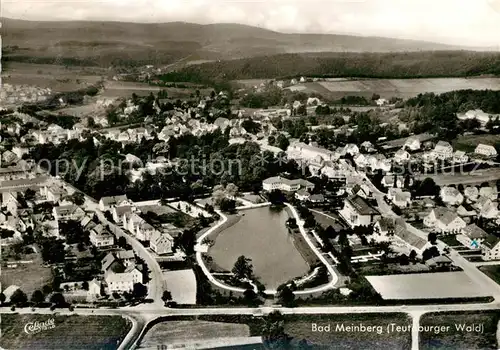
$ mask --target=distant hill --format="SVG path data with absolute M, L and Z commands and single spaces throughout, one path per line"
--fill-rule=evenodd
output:
M 6 60 L 100 66 L 119 65 L 169 64 L 186 57 L 190 60 L 222 60 L 291 53 L 314 52 L 388 52 L 446 50 L 455 50 L 464 48 L 429 42 L 372 37 L 320 34 L 284 34 L 260 28 L 237 24 L 216 24 L 204 25 L 176 22 L 156 24 L 112 22 L 92 22 L 82 21 L 60 22 L 35 22 L 9 19 L 5 18 L 2 22 L 2 37 Z
M 167 81 L 185 81 L 224 80 L 282 78 L 299 76 L 320 77 L 392 78 L 465 77 L 483 75 L 500 75 L 500 53 L 492 52 L 452 51 L 429 51 L 427 52 L 380 53 L 317 53 L 285 54 L 206 63 L 186 67 L 164 75 L 163 79 Z

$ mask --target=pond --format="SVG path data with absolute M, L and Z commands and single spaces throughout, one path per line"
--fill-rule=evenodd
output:
M 292 238 L 285 225 L 288 215 L 285 210 L 277 212 L 267 207 L 248 210 L 240 212 L 245 215 L 235 224 L 220 233 L 215 240 L 215 244 L 209 252 L 216 264 L 224 269 L 231 270 L 238 257 L 242 255 L 251 259 L 254 269 L 254 273 L 268 289 L 275 289 L 284 282 L 303 275 L 309 271 L 309 266 L 295 247 Z

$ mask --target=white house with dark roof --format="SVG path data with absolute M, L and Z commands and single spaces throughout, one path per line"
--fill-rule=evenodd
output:
M 488 234 L 488 235 L 484 240 L 482 243 L 481 247 L 482 255 L 483 259 L 488 261 L 493 260 L 500 260 L 500 238 L 494 235 L 490 234 Z
M 113 246 L 114 244 L 114 235 L 109 232 L 102 224 L 100 224 L 91 229 L 90 232 L 90 241 L 94 246 L 99 248 Z
M 440 196 L 443 202 L 449 205 L 455 206 L 459 205 L 464 201 L 464 197 L 463 196 L 458 189 L 457 189 L 453 187 L 442 187 L 440 191 Z
M 99 209 L 104 212 L 104 211 L 111 210 L 113 207 L 124 206 L 132 205 L 133 203 L 129 201 L 126 195 L 117 195 L 119 196 L 115 196 L 101 197 L 101 198 L 99 202 Z
M 411 157 L 409 153 L 409 152 L 404 149 L 399 149 L 394 155 L 394 161 L 399 164 L 405 163 L 409 161 Z
M 152 234 L 150 238 L 150 247 L 157 255 L 171 254 L 173 250 L 173 237 L 167 232 L 163 231 L 155 230 Z
M 403 190 L 399 188 L 390 188 L 387 195 L 388 199 L 395 205 L 400 208 L 406 208 L 410 206 L 411 202 L 411 193 Z
M 407 226 L 405 222 L 401 220 L 397 220 L 394 231 L 394 238 L 397 239 L 408 247 L 409 250 L 414 250 L 417 254 L 421 256 L 424 250 L 429 246 L 429 242 L 407 229 Z
M 418 137 L 410 137 L 406 139 L 406 140 L 403 147 L 412 151 L 416 151 L 420 149 L 421 147 L 421 143 Z
M 439 141 L 432 152 L 433 156 L 438 159 L 444 160 L 452 158 L 453 154 L 453 148 L 449 142 L 441 141 Z
M 469 201 L 474 202 L 479 198 L 479 190 L 474 186 L 469 186 L 464 189 L 464 195 Z
M 453 162 L 456 163 L 460 164 L 467 163 L 469 160 L 469 158 L 464 151 L 457 150 L 453 155 Z
M 68 205 L 64 206 L 57 206 L 53 207 L 53 215 L 55 220 L 58 221 L 64 221 L 73 220 L 78 221 L 82 220 L 85 216 L 85 211 L 78 206 L 76 205 Z
M 457 235 L 456 239 L 466 247 L 470 249 L 474 249 L 481 248 L 482 244 L 488 235 L 486 232 L 475 224 L 470 224 L 463 229 L 461 234 Z
M 462 229 L 466 227 L 466 223 L 463 219 L 459 217 L 457 213 L 444 207 L 439 207 L 432 209 L 430 213 L 425 217 L 423 221 L 425 226 L 433 229 L 437 232 L 450 234 L 453 233 L 459 233 Z
M 380 212 L 375 208 L 367 202 L 367 200 L 361 197 L 356 195 L 357 196 L 348 197 L 344 203 L 344 208 L 338 212 L 347 222 L 351 227 L 362 226 L 368 226 L 376 222 L 380 217 Z
M 494 146 L 483 144 L 479 144 L 475 149 L 474 153 L 477 155 L 483 156 L 486 157 L 495 157 L 498 155 L 497 151 Z

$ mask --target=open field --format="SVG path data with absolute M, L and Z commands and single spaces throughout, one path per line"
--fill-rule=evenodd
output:
M 313 315 L 309 316 L 301 315 L 299 320 L 299 318 L 285 322 L 285 332 L 297 340 L 305 339 L 322 349 L 411 349 L 411 332 L 387 333 L 387 325 L 391 323 L 395 323 L 399 326 L 406 326 L 411 323 L 410 319 L 405 314 L 384 314 L 383 316 L 374 314 L 339 314 L 337 315 Z M 375 331 L 370 332 L 366 331 L 359 331 L 349 332 L 336 327 L 359 326 L 359 325 L 375 327 Z M 320 326 L 330 325 L 330 332 L 320 332 L 312 330 L 313 324 Z
M 39 254 L 33 253 L 35 254 L 30 254 L 21 256 L 23 261 L 33 261 L 33 263 L 25 264 L 17 264 L 17 268 L 10 268 L 2 266 L 0 279 L 3 290 L 4 289 L 11 285 L 16 285 L 30 297 L 33 291 L 40 289 L 46 284 L 52 282 L 52 273 L 50 268 L 42 266 L 43 262 Z M 2 255 L 6 254 L 6 247 L 2 247 Z M 8 261 L 12 263 L 16 262 L 12 260 Z
M 377 292 L 381 294 L 384 299 L 394 300 L 403 299 L 425 299 L 481 297 L 489 296 L 487 292 L 482 290 L 463 272 L 442 272 L 438 273 L 432 273 L 401 275 L 373 276 L 365 276 Z
M 455 90 L 466 89 L 491 89 L 496 90 L 500 89 L 500 78 L 432 78 L 430 79 L 362 79 L 358 80 L 354 79 L 336 79 L 332 81 L 321 82 L 317 83 L 332 93 L 340 96 L 355 95 L 370 97 L 374 92 L 385 98 L 396 97 L 407 98 L 415 96 L 421 93 L 429 92 L 442 93 Z M 313 83 L 306 83 L 305 86 L 309 89 L 318 89 Z
M 2 336 L 0 340 L 1 347 L 7 349 L 115 349 L 131 328 L 131 323 L 127 320 L 121 317 L 115 316 L 75 316 L 31 315 L 5 314 L 2 317 Z M 25 325 L 30 322 L 44 322 L 52 318 L 54 319 L 55 328 L 47 330 L 34 334 L 26 334 L 24 330 Z
M 96 83 L 100 80 L 108 73 L 104 70 L 99 68 L 94 68 L 41 64 L 37 64 L 13 62 L 9 62 L 8 65 L 5 65 L 1 74 L 3 83 L 15 85 L 30 85 L 50 88 L 56 92 L 61 92 L 77 90 Z
M 452 143 L 455 149 L 462 150 L 468 152 L 473 152 L 477 145 L 481 143 L 490 145 L 494 146 L 496 143 L 500 142 L 500 135 L 486 134 L 480 135 L 461 135 L 456 139 Z
M 480 184 L 484 182 L 489 182 L 493 183 L 500 178 L 500 168 L 492 168 L 488 169 L 479 169 L 475 171 L 471 172 L 461 173 L 433 174 L 422 174 L 417 177 L 420 181 L 428 177 L 434 180 L 437 185 L 441 186 L 445 186 L 454 184 L 473 185 Z
M 456 349 L 460 350 L 483 349 L 498 349 L 500 344 L 498 344 L 496 333 L 497 333 L 497 325 L 500 319 L 500 312 L 489 312 L 473 313 L 469 312 L 437 313 L 424 314 L 420 321 L 420 326 L 435 326 L 444 327 L 443 331 L 437 332 L 424 329 L 420 334 L 419 339 L 419 349 Z M 469 331 L 460 329 L 461 325 L 483 325 L 484 328 L 483 332 Z
M 205 341 L 215 339 L 237 337 L 250 337 L 250 332 L 249 327 L 244 324 L 213 322 L 196 320 L 188 321 L 175 321 L 171 321 L 159 323 L 153 326 L 146 334 L 140 344 L 139 348 L 156 348 L 157 345 L 166 344 L 178 344 L 187 343 L 195 341 Z
M 481 266 L 479 269 L 483 272 L 493 280 L 497 283 L 500 284 L 500 264 L 498 265 L 491 265 Z

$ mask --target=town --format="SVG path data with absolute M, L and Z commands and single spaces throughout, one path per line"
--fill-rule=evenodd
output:
M 165 348 L 306 349 L 426 349 L 444 347 L 495 349 L 500 347 L 500 79 L 468 73 L 445 88 L 447 78 L 422 78 L 422 73 L 386 80 L 348 69 L 341 77 L 298 71 L 264 79 L 238 79 L 228 72 L 253 69 L 255 61 L 221 60 L 189 64 L 185 56 L 166 65 L 139 60 L 129 67 L 66 64 L 56 67 L 26 61 L 11 53 L 29 49 L 7 46 L 7 69 L 0 92 L 0 178 L 1 288 L 2 348 L 161 349 Z M 421 79 L 428 82 L 412 91 L 404 89 Z

